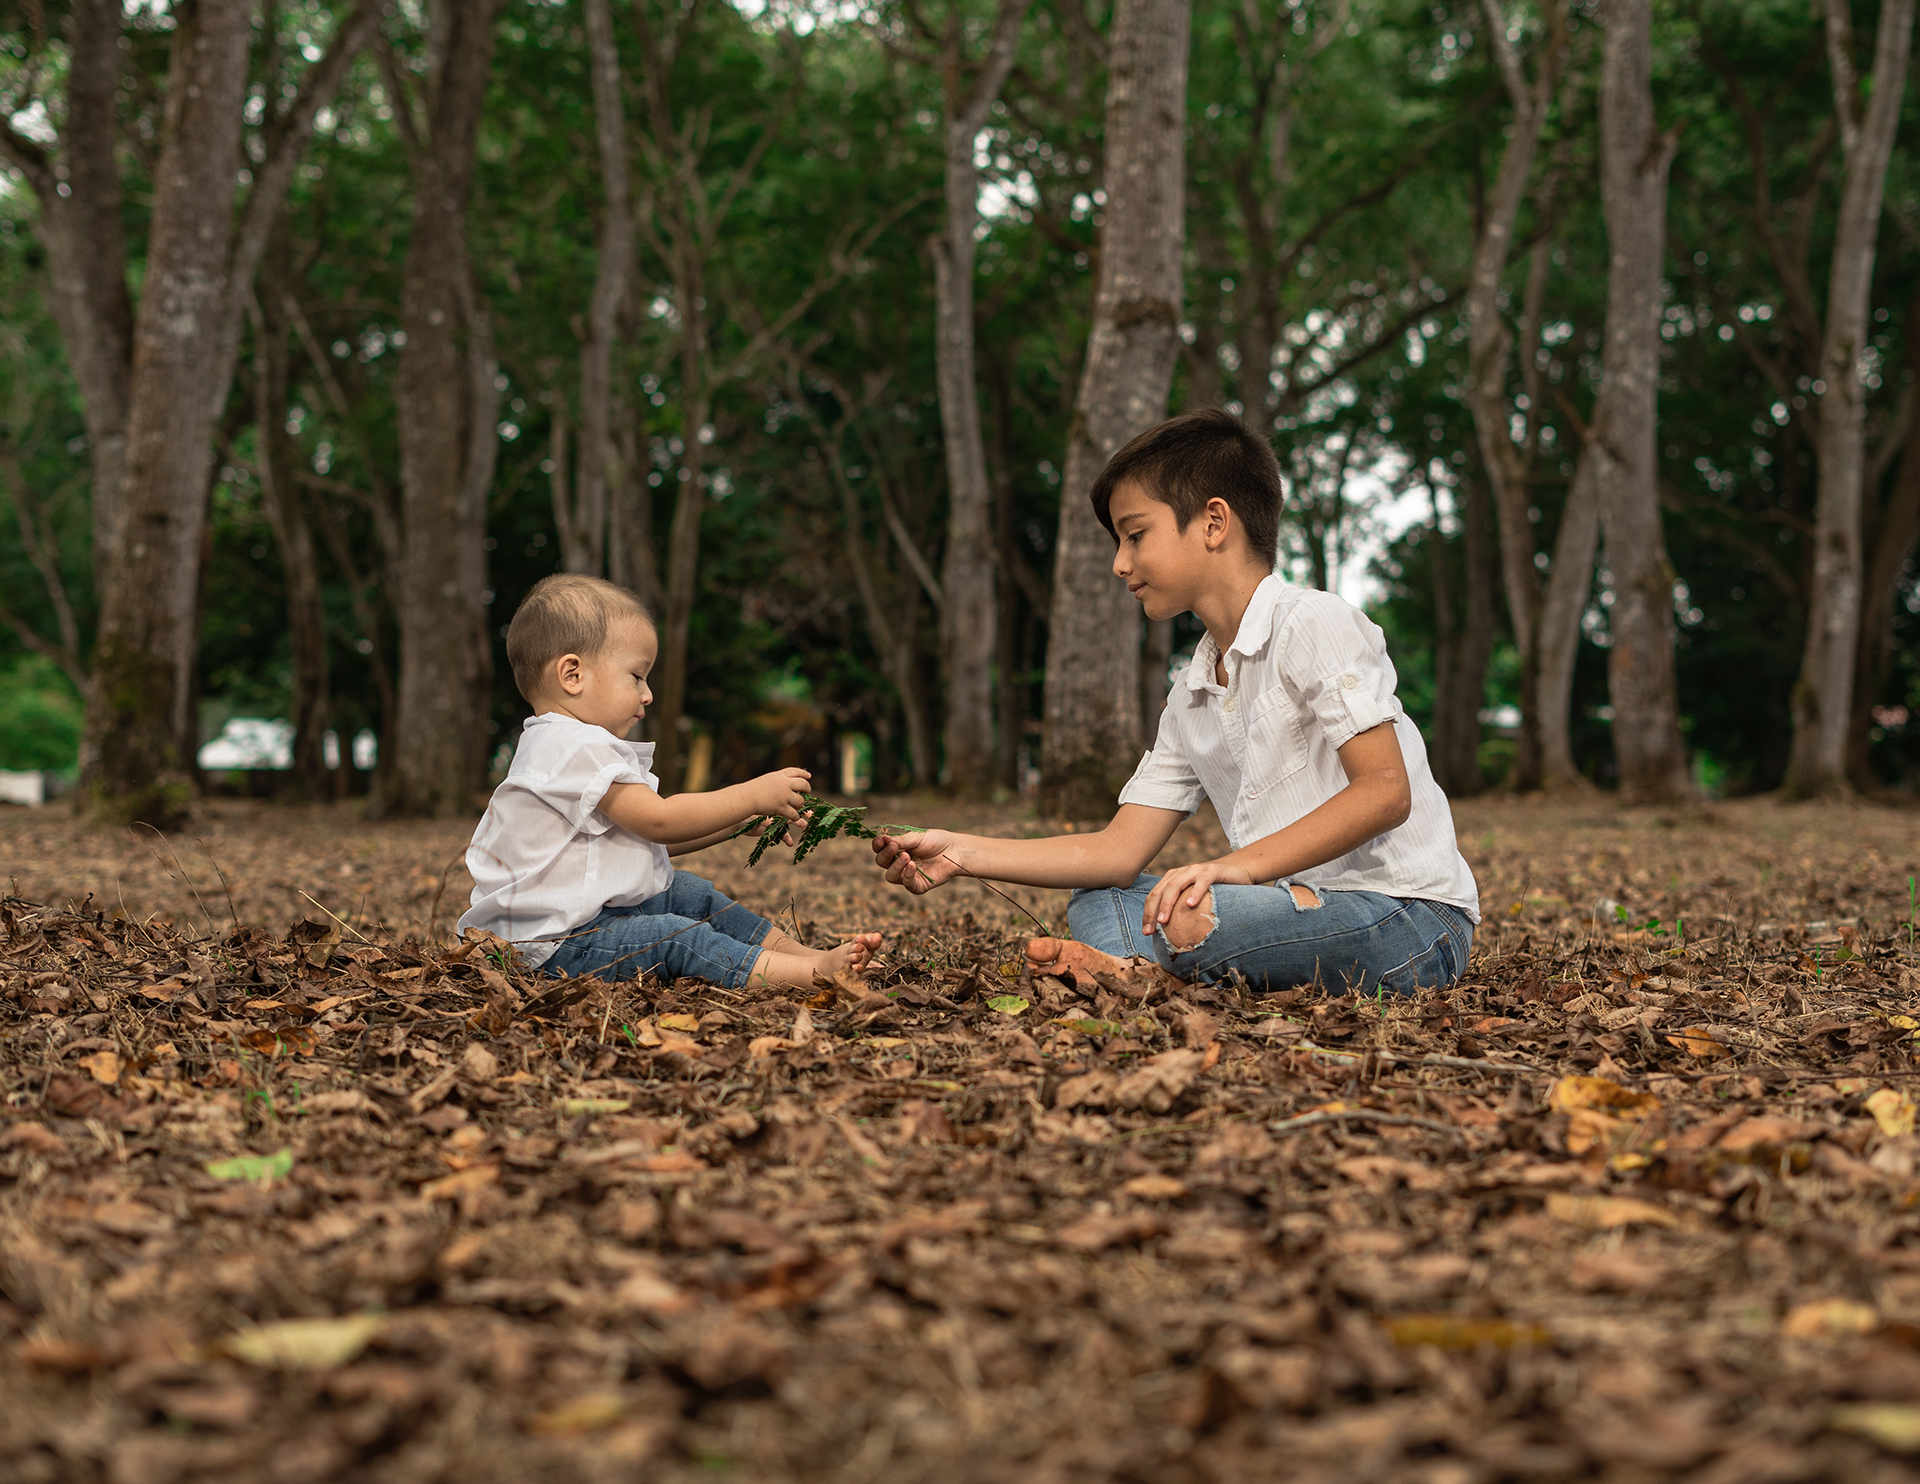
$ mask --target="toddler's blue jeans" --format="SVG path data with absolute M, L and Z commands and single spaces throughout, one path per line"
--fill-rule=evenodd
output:
M 729 989 L 743 986 L 763 950 L 759 945 L 771 930 L 770 922 L 733 902 L 709 882 L 691 873 L 675 870 L 670 889 L 637 905 L 606 909 L 559 944 L 542 968 L 550 974 L 561 970 L 573 977 L 596 975 L 609 980 L 630 980 L 646 970 L 661 978 L 698 977 Z
M 1396 994 L 1445 986 L 1457 980 L 1466 965 L 1474 927 L 1462 909 L 1430 900 L 1397 898 L 1366 890 L 1311 891 L 1319 905 L 1303 908 L 1286 885 L 1212 885 L 1215 925 L 1197 942 L 1181 950 L 1170 946 L 1163 926 L 1149 936 L 1141 928 L 1146 898 L 1159 878 L 1142 873 L 1130 887 L 1074 891 L 1067 916 L 1074 939 L 1117 957 L 1151 957 L 1181 980 L 1215 983 L 1237 969 L 1257 992 L 1314 984 L 1330 991 L 1372 993 L 1379 987 Z

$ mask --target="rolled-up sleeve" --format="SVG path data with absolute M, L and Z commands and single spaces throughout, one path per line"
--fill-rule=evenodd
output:
M 1296 677 L 1301 701 L 1313 713 L 1329 744 L 1336 749 L 1360 734 L 1395 720 L 1400 709 L 1395 694 L 1396 678 L 1385 652 L 1383 631 L 1363 615 L 1344 604 L 1304 604 L 1293 634 L 1289 638 L 1289 668 Z
M 1163 710 L 1154 747 L 1144 755 L 1134 773 L 1119 795 L 1119 804 L 1134 804 L 1192 814 L 1205 797 L 1205 791 L 1190 762 L 1179 732 L 1173 702 Z
M 553 772 L 539 782 L 538 795 L 560 812 L 573 829 L 593 836 L 612 828 L 612 821 L 597 810 L 610 786 L 623 783 L 647 783 L 647 776 L 616 748 L 589 743 L 570 750 Z

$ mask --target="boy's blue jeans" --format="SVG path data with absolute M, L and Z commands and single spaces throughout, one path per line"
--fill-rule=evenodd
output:
M 670 889 L 635 906 L 608 908 L 563 941 L 541 967 L 550 974 L 562 970 L 571 977 L 595 975 L 612 980 L 631 979 L 646 971 L 666 980 L 682 977 L 700 977 L 727 989 L 743 986 L 763 950 L 759 945 L 771 930 L 771 923 L 732 901 L 703 878 L 676 869 Z
M 1173 949 L 1161 928 L 1149 937 L 1141 931 L 1145 902 L 1158 877 L 1142 874 L 1131 887 L 1074 891 L 1067 916 L 1074 939 L 1117 957 L 1151 957 L 1181 980 L 1215 983 L 1237 969 L 1258 992 L 1313 984 L 1333 992 L 1373 992 L 1378 986 L 1398 995 L 1455 982 L 1466 966 L 1474 927 L 1463 910 L 1430 900 L 1397 898 L 1366 891 L 1313 891 L 1320 905 L 1302 908 L 1286 886 L 1213 884 L 1214 927 L 1188 949 Z

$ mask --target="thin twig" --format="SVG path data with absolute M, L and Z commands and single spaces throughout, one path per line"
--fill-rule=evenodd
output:
M 1320 1111 L 1266 1125 L 1270 1134 L 1286 1135 L 1313 1127 L 1358 1120 L 1365 1120 L 1388 1125 L 1416 1127 L 1464 1139 L 1466 1135 L 1458 1128 L 1435 1120 L 1368 1109 L 1354 1109 L 1337 1111 Z
M 327 914 L 363 943 L 372 946 L 369 940 L 350 924 L 302 889 L 298 892 L 311 903 Z
M 196 835 L 195 840 L 214 868 L 221 882 L 230 910 L 230 915 L 236 935 L 242 930 L 229 884 L 223 870 L 203 838 Z

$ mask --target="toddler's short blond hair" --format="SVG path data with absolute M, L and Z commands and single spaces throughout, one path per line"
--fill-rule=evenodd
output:
M 539 580 L 523 599 L 508 628 L 506 646 L 517 689 L 530 702 L 534 702 L 548 666 L 567 653 L 592 658 L 604 648 L 611 624 L 621 618 L 636 617 L 653 626 L 652 616 L 633 592 L 609 581 L 578 573 L 560 573 Z

